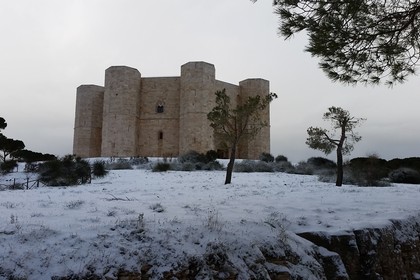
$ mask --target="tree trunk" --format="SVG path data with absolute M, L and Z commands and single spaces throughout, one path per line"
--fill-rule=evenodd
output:
M 226 175 L 225 184 L 230 184 L 231 182 L 232 175 L 233 171 L 234 163 L 236 156 L 236 144 L 234 144 L 231 148 L 230 154 L 230 158 L 229 162 L 227 166 Z
M 343 147 L 339 146 L 337 148 L 337 171 L 336 186 L 342 186 L 343 178 L 343 161 L 342 148 Z

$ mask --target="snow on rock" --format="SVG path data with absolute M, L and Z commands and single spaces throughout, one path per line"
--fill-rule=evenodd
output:
M 323 232 L 326 236 L 352 232 L 366 228 L 377 228 L 389 226 L 393 220 L 402 220 L 419 214 L 420 185 L 396 185 L 381 188 L 346 186 L 339 188 L 332 184 L 318 182 L 316 177 L 281 173 L 234 173 L 231 185 L 223 185 L 225 173 L 221 171 L 205 172 L 175 172 L 155 173 L 148 170 L 114 170 L 104 178 L 95 180 L 89 185 L 69 187 L 44 187 L 30 190 L 0 191 L 0 279 L 11 276 L 24 279 L 46 279 L 76 275 L 98 275 L 114 280 L 122 270 L 147 274 L 153 279 L 159 279 L 182 272 L 200 279 L 236 277 L 240 279 L 265 279 L 270 276 L 298 275 L 304 279 L 323 279 L 325 272 L 317 256 L 334 259 L 342 278 L 346 280 L 346 273 L 335 253 L 319 247 L 295 234 L 310 232 Z M 12 177 L 0 177 L 0 185 L 4 183 Z

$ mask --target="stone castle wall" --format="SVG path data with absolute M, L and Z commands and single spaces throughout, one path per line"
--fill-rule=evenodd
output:
M 269 82 L 262 79 L 251 79 L 245 80 L 236 85 L 216 80 L 214 65 L 204 62 L 189 62 L 181 67 L 181 77 L 142 78 L 138 70 L 124 66 L 112 66 L 105 71 L 105 87 L 90 85 L 81 85 L 77 91 L 73 153 L 82 157 L 114 156 L 118 157 L 137 156 L 150 156 L 168 157 L 177 156 L 192 150 L 204 153 L 209 150 L 219 150 L 227 157 L 226 148 L 214 136 L 213 130 L 210 126 L 207 115 L 215 105 L 215 92 L 226 88 L 226 93 L 230 96 L 232 105 L 236 106 L 240 100 L 244 100 L 249 96 L 269 94 Z M 270 151 L 270 127 L 265 127 L 253 141 L 244 140 L 238 147 L 238 158 L 257 158 L 261 153 Z M 269 123 L 269 108 L 261 114 L 262 118 Z

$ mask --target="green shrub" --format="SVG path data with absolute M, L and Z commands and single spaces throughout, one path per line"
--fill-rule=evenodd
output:
M 269 163 L 262 161 L 244 160 L 241 162 L 235 163 L 234 167 L 234 171 L 237 172 L 244 172 L 248 173 L 253 172 L 274 172 L 274 169 Z
M 89 162 L 78 157 L 71 155 L 67 155 L 60 159 L 45 162 L 39 165 L 39 177 L 40 181 L 46 185 L 53 186 L 65 186 L 82 184 L 90 182 L 91 176 L 91 168 Z
M 326 158 L 320 157 L 312 157 L 307 160 L 307 163 L 313 166 L 315 170 L 316 169 L 327 169 L 336 168 L 336 163 L 333 161 Z
M 389 171 L 387 167 L 387 161 L 379 158 L 375 155 L 371 155 L 373 156 L 355 158 L 350 161 L 350 166 L 352 175 L 357 185 L 364 186 L 380 186 L 387 185 L 383 179 L 388 177 Z
M 169 170 L 170 170 L 170 164 L 166 162 L 159 162 L 153 166 L 152 171 L 155 172 L 165 172 Z
M 265 162 L 273 162 L 274 160 L 274 156 L 269 153 L 266 153 L 264 152 L 259 156 L 259 160 Z
M 6 160 L 0 164 L 0 169 L 2 173 L 9 173 L 13 171 L 13 169 L 17 167 L 18 165 L 16 161 L 14 160 Z
M 104 177 L 108 172 L 105 167 L 105 161 L 101 160 L 97 160 L 99 161 L 95 161 L 92 165 L 92 174 L 96 177 Z
M 391 182 L 398 183 L 417 184 L 420 184 L 420 173 L 417 171 L 413 169 L 409 168 L 399 168 L 399 169 L 391 171 L 389 175 L 389 180 L 390 178 Z
M 278 155 L 275 159 L 276 164 L 277 163 L 282 162 L 288 162 L 288 158 L 286 156 L 282 155 Z
M 196 151 L 191 150 L 191 151 L 188 152 L 180 156 L 179 155 L 178 161 L 181 163 L 189 162 L 194 163 L 207 163 L 208 161 L 207 156 Z
M 106 164 L 106 169 L 111 170 L 126 170 L 133 169 L 131 164 L 129 160 L 122 158 L 120 158 L 115 161 L 112 160 Z

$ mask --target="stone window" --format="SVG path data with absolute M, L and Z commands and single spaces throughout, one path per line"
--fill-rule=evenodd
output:
M 161 140 L 163 139 L 163 132 L 161 131 L 159 131 L 158 135 L 158 139 Z
M 164 103 L 162 102 L 158 102 L 156 106 L 156 112 L 159 113 L 163 113 L 164 111 Z

